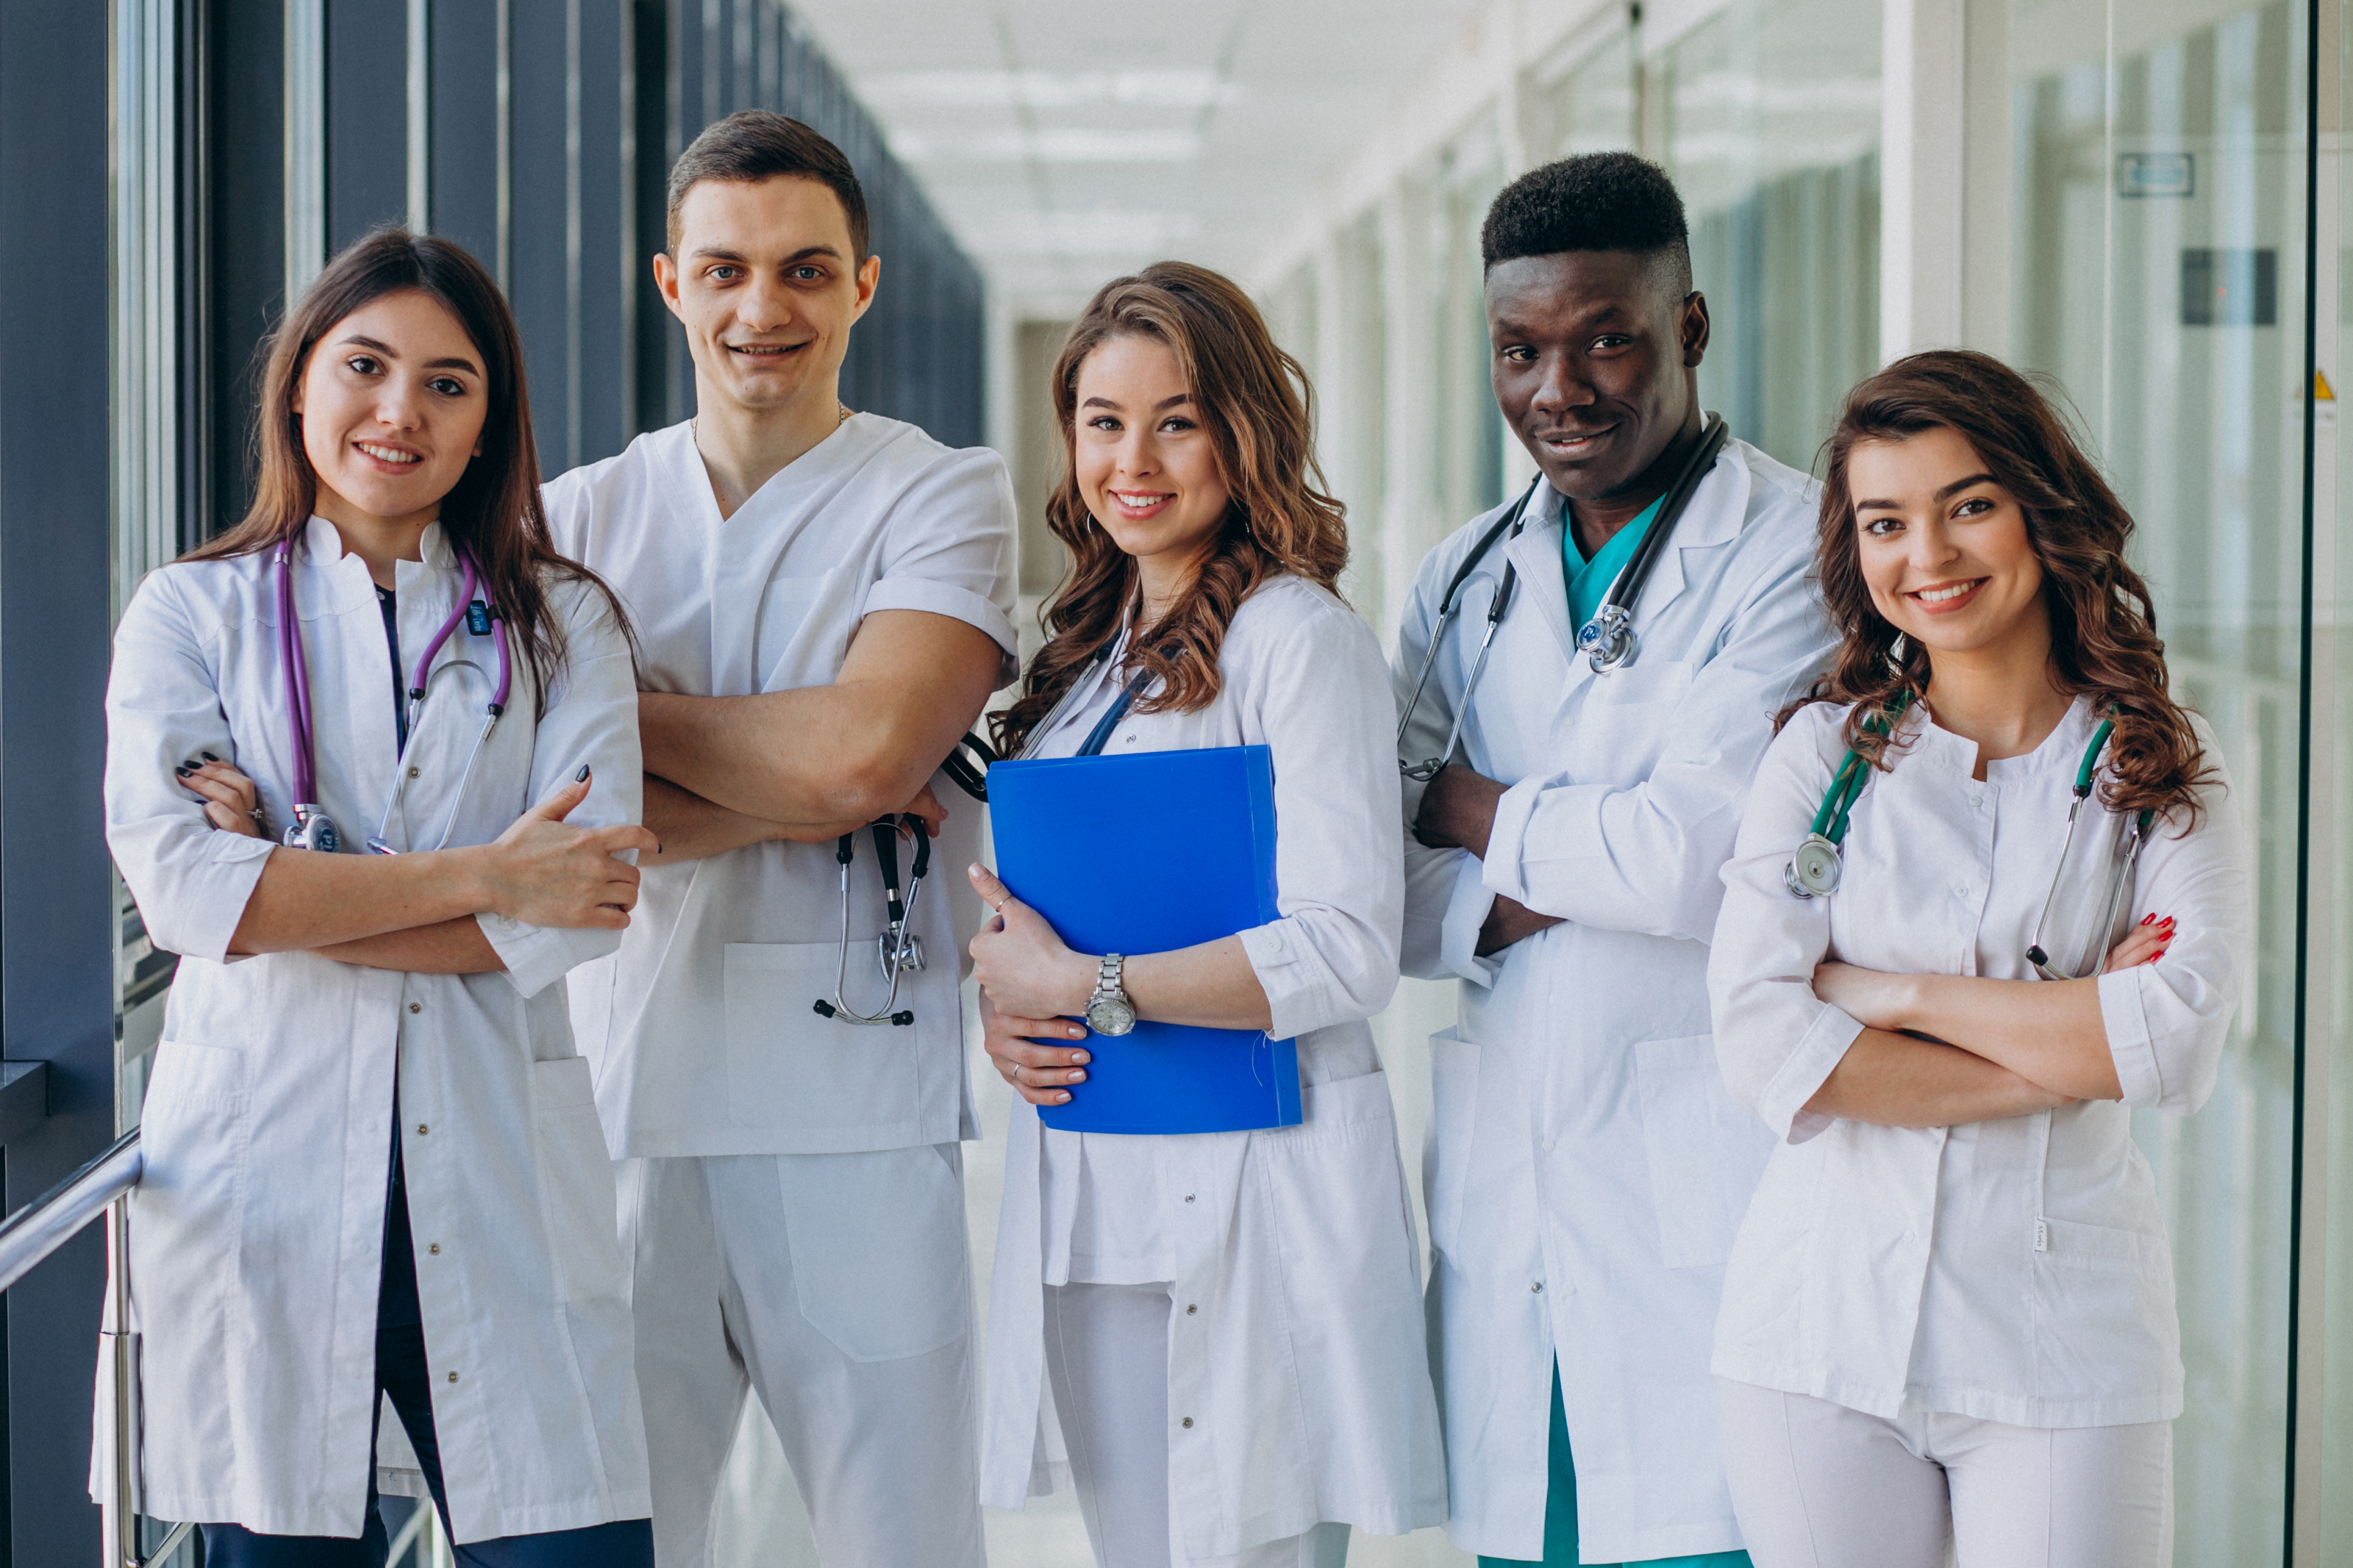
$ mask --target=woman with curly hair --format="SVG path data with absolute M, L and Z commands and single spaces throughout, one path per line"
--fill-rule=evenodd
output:
M 1347 552 L 1342 509 L 1319 488 L 1304 376 L 1238 288 L 1203 268 L 1166 262 L 1105 286 L 1072 329 L 1051 384 L 1067 462 L 1047 520 L 1072 553 L 1072 569 L 1046 613 L 1052 632 L 997 730 L 1003 749 L 1043 757 L 1264 744 L 1273 759 L 1279 920 L 1189 949 L 1128 956 L 1117 982 L 1142 1019 L 1265 1032 L 1295 1042 L 1305 1117 L 1297 1127 L 1176 1136 L 1097 1134 L 1043 1128 L 1034 1110 L 1086 1092 L 1085 1011 L 1106 965 L 1065 945 L 1045 921 L 977 866 L 972 879 L 997 916 L 972 944 L 989 1057 L 1017 1091 L 990 1310 L 984 1500 L 1003 1507 L 1074 1482 L 1098 1563 L 1108 1568 L 1338 1568 L 1353 1525 L 1395 1534 L 1442 1519 L 1445 1485 L 1424 1343 L 1414 1242 L 1386 1079 L 1366 1023 L 1398 983 L 1403 860 L 1389 679 L 1374 636 L 1334 592 Z
M 1803 1563 L 1936 1568 L 1950 1537 L 1962 1565 L 2157 1565 L 2171 1562 L 2171 1424 L 2184 1399 L 2170 1257 L 2150 1169 L 2129 1136 L 2132 1109 L 2189 1114 L 2210 1094 L 2245 970 L 2250 936 L 2246 847 L 2211 731 L 2172 700 L 2147 589 L 2124 556 L 2134 522 L 2042 395 L 1993 358 L 1953 350 L 1903 359 L 1854 389 L 1831 440 L 1817 559 L 1822 595 L 1843 639 L 1831 671 L 1782 722 L 1743 820 L 1709 967 L 1719 1056 L 1730 1087 L 1779 1137 L 1729 1261 L 1714 1358 L 1725 1464 L 1739 1520 L 1758 1568 Z

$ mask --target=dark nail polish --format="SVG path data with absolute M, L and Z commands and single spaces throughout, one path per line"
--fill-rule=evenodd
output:
M 218 763 L 221 759 L 207 751 L 200 753 L 204 761 L 210 763 Z
M 177 777 L 185 778 L 191 775 L 194 770 L 185 766 L 178 766 L 174 771 Z
M 589 778 L 591 770 L 589 765 L 584 763 L 575 776 L 575 782 L 585 782 Z

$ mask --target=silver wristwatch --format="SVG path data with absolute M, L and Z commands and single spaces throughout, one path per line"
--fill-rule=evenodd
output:
M 1111 1037 L 1123 1036 L 1132 1031 L 1136 1021 L 1134 1006 L 1123 985 L 1124 954 L 1107 952 L 1101 961 L 1097 984 L 1085 1007 L 1084 1021 L 1094 1034 Z

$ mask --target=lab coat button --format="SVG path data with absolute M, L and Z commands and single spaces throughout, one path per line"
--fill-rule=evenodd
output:
M 421 1003 L 412 1002 L 408 1005 L 408 1010 L 412 1015 L 421 1013 Z
M 1901 1239 L 1906 1243 L 1912 1243 L 1915 1237 L 1915 1233 L 1914 1229 L 1908 1227 L 1902 1232 Z
M 1195 1202 L 1195 1194 L 1188 1194 L 1185 1195 L 1184 1202 L 1189 1204 Z
M 1181 1426 L 1185 1428 L 1189 1429 L 1194 1426 L 1194 1422 L 1193 1418 L 1189 1416 L 1182 1417 Z
M 429 1124 L 418 1123 L 417 1130 L 419 1136 L 429 1134 Z
M 1194 1315 L 1198 1313 L 1198 1304 L 1192 1304 L 1188 1303 L 1186 1309 L 1187 1315 Z
M 1531 1289 L 1532 1293 L 1542 1293 L 1545 1288 L 1543 1280 L 1532 1282 Z
M 441 1250 L 439 1244 L 437 1242 L 429 1245 L 428 1250 L 430 1254 L 438 1256 Z
M 454 1370 L 448 1373 L 448 1381 L 452 1384 L 459 1382 L 459 1373 Z
M 413 764 L 407 771 L 407 776 L 413 779 L 420 776 L 420 768 Z

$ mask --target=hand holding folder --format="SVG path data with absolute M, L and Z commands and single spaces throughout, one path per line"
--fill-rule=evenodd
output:
M 1088 954 L 1163 952 L 1236 934 L 1277 920 L 1272 766 L 1266 746 L 997 763 L 988 772 L 989 805 L 998 875 L 1016 896 L 1039 912 L 1071 948 Z M 1049 1127 L 1093 1132 L 1173 1133 L 1236 1131 L 1297 1124 L 1303 1118 L 1294 1045 L 1261 1033 L 1142 1021 L 1125 1037 L 1090 1036 L 1088 1076 L 1063 1105 L 1039 1108 Z

